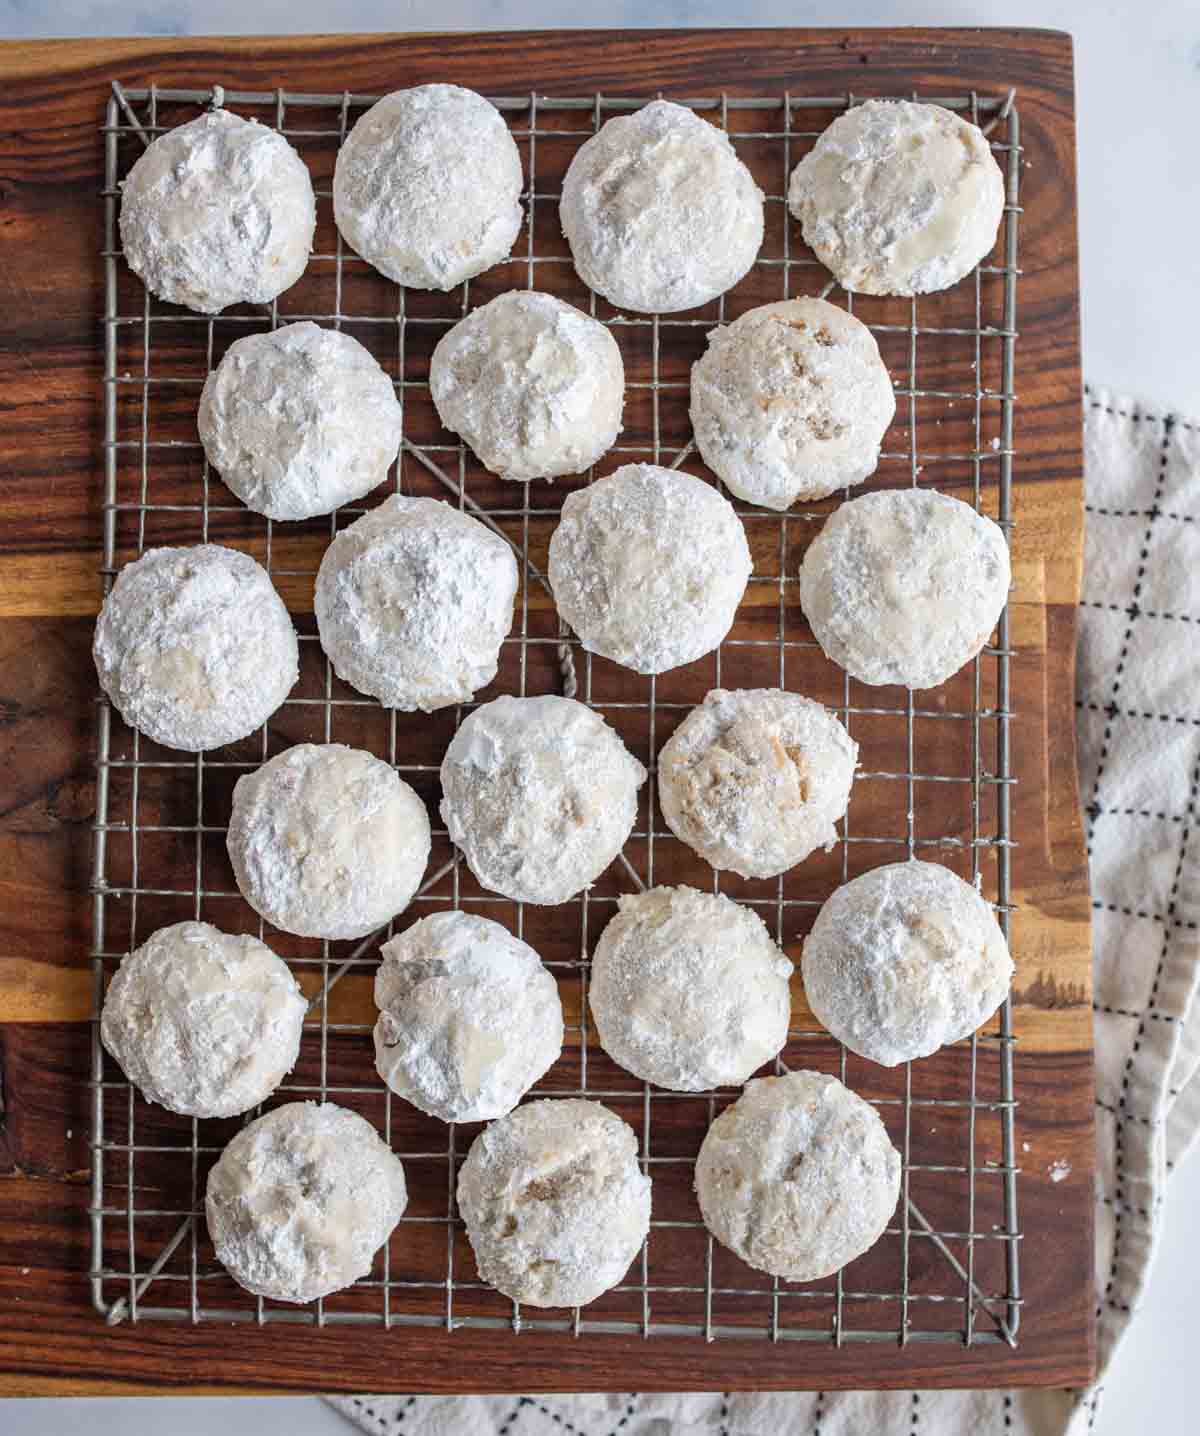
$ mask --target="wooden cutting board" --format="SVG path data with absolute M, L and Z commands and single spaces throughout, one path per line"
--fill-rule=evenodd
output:
M 1073 669 L 1082 526 L 1073 77 L 1070 37 L 1039 31 L 803 31 L 798 30 L 8 43 L 0 48 L 0 664 L 2 677 L 0 885 L 0 1393 L 376 1390 L 456 1391 L 1081 1384 L 1092 1370 L 1092 1083 L 1089 903 L 1075 783 Z M 89 1305 L 87 1104 L 90 908 L 88 893 L 95 685 L 88 644 L 99 593 L 102 147 L 100 129 L 110 84 L 206 87 L 215 79 L 239 88 L 375 92 L 438 79 L 489 92 L 811 94 L 1018 92 L 1025 157 L 1022 197 L 1013 689 L 1014 818 L 1017 1081 L 1024 1306 L 1019 1348 L 884 1344 L 853 1347 L 618 1337 L 580 1340 L 526 1332 L 330 1329 L 144 1325 L 106 1329 Z

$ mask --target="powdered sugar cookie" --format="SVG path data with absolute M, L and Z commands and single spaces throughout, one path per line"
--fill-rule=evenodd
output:
M 897 1204 L 902 1163 L 876 1110 L 833 1077 L 813 1071 L 799 1071 L 749 1082 L 740 1099 L 717 1116 L 705 1137 L 696 1165 L 696 1189 L 704 1222 L 715 1237 L 750 1266 L 791 1281 L 810 1281 L 829 1276 L 871 1247 L 882 1234 Z
M 122 568 L 99 613 L 92 648 L 100 684 L 126 722 L 163 746 L 191 752 L 212 750 L 245 737 L 264 724 L 286 698 L 298 679 L 298 641 L 287 610 L 263 568 L 246 554 L 210 543 L 193 547 L 151 549 Z
M 473 874 L 484 887 L 518 901 L 546 904 L 563 903 L 593 882 L 618 855 L 635 823 L 638 789 L 646 779 L 646 771 L 597 712 L 574 700 L 553 695 L 519 698 L 505 695 L 485 704 L 466 717 L 449 746 L 440 771 L 444 796 L 440 811 L 452 841 L 461 849 Z
M 392 709 L 428 712 L 468 700 L 495 677 L 501 645 L 511 626 L 519 573 L 511 545 L 481 522 L 441 500 L 393 495 L 338 534 L 322 557 L 315 588 L 315 609 L 321 642 L 339 677 Z
M 894 684 L 927 690 L 946 681 L 983 649 L 1006 603 L 1011 580 L 1009 552 L 1000 527 L 965 503 L 927 489 L 872 492 L 841 504 L 806 551 L 800 570 L 800 604 L 824 653 L 860 681 L 871 685 Z
M 717 869 L 729 869 L 746 878 L 767 878 L 785 871 L 821 847 L 829 848 L 837 839 L 835 824 L 846 812 L 859 748 L 835 716 L 819 704 L 800 695 L 776 689 L 710 690 L 701 705 L 691 711 L 661 750 L 658 763 L 659 798 L 665 820 L 673 832 Z
M 648 464 L 630 464 L 565 498 L 559 524 L 550 540 L 548 576 L 558 610 L 586 648 L 642 673 L 660 673 L 694 660 L 716 648 L 729 632 L 753 566 L 743 526 L 730 504 L 713 487 L 688 474 Z
M 407 907 L 421 882 L 431 847 L 429 819 L 422 801 L 388 764 L 366 752 L 337 744 L 302 744 L 283 751 L 255 771 L 240 778 L 235 788 L 226 844 L 240 891 L 256 912 L 278 928 L 301 936 L 341 939 L 364 937 Z
M 624 392 L 624 369 L 618 345 L 605 325 L 549 294 L 512 290 L 474 310 L 445 334 L 434 350 L 430 368 L 430 391 L 443 424 L 464 439 L 486 468 L 515 482 L 584 472 L 612 446 L 620 431 Z
M 660 887 L 618 899 L 618 914 L 606 925 L 593 956 L 589 997 L 600 1043 L 612 1059 L 643 1080 L 677 1091 L 698 1091 L 745 1082 L 754 1071 L 779 1053 L 786 1043 L 791 1008 L 789 982 L 793 967 L 756 913 L 725 896 L 683 887 Z
M 690 412 L 696 444 L 704 461 L 740 499 L 782 511 L 798 500 L 813 500 L 864 480 L 876 469 L 882 437 L 896 410 L 893 387 L 872 332 L 849 312 L 819 299 L 805 298 L 760 306 L 710 334 L 708 350 L 692 368 Z
M 373 1033 L 378 1074 L 393 1091 L 427 1113 L 448 1122 L 486 1121 L 507 1114 L 560 1056 L 563 1039 L 563 1018 L 556 982 L 533 949 L 496 922 L 460 910 L 427 916 L 384 945 L 373 991 L 380 1014 Z
M 308 1003 L 286 964 L 263 943 L 251 936 L 226 934 L 208 924 L 191 920 L 160 929 L 121 963 L 106 992 L 101 1018 L 101 1036 L 105 1047 L 145 1098 L 180 1114 L 203 1118 L 233 1116 L 252 1109 L 272 1093 L 296 1062 Z
M 658 99 L 633 114 L 612 118 L 574 155 L 563 182 L 559 216 L 580 278 L 619 308 L 645 312 L 672 312 L 700 306 L 731 288 L 747 273 L 757 256 L 763 238 L 763 196 L 724 132 L 686 107 Z
M 407 1206 L 404 1167 L 363 1117 L 335 1104 L 298 1102 L 279 1107 L 250 1123 L 230 1141 L 209 1174 L 206 1197 L 207 1222 L 217 1258 L 237 1283 L 254 1295 L 303 1305 L 344 1288 L 370 1272 L 376 1251 L 387 1241 Z
M 514 1300 L 538 1307 L 584 1305 L 619 1283 L 640 1249 L 650 1227 L 651 1183 L 638 1166 L 636 1137 L 629 1125 L 596 1101 L 567 1099 L 530 1102 L 488 1126 L 473 1143 L 459 1175 L 457 1196 L 481 1278 Z
M 400 446 L 402 413 L 391 381 L 368 351 L 350 335 L 303 321 L 268 332 L 251 334 L 235 341 L 205 383 L 198 412 L 198 429 L 208 460 L 232 492 L 254 511 L 276 520 L 299 520 L 326 513 L 359 499 L 383 482 Z
M 209 315 L 237 303 L 267 304 L 299 279 L 307 263 L 315 227 L 315 199 L 308 169 L 282 134 L 219 108 L 159 136 L 136 160 L 122 186 L 120 231 L 125 260 L 155 296 Z
M 1003 175 L 979 127 L 939 106 L 908 101 L 875 99 L 854 107 L 834 120 L 791 174 L 788 207 L 802 225 L 805 240 L 847 290 L 876 294 L 911 295 L 946 289 L 968 274 L 993 248 L 1005 201 Z
M 454 85 L 432 84 L 393 92 L 374 104 L 356 123 L 338 152 L 333 183 L 335 221 L 344 239 L 356 253 L 397 283 L 424 289 L 449 290 L 507 257 L 521 225 L 522 166 L 518 150 L 499 111 L 480 95 Z
M 976 1031 L 997 1009 L 1008 993 L 1014 968 L 1006 941 L 992 910 L 976 890 L 943 865 L 914 860 L 875 868 L 838 888 L 822 907 L 803 948 L 802 966 L 806 995 L 814 1015 L 840 1041 L 860 1055 L 887 1067 L 926 1056 Z

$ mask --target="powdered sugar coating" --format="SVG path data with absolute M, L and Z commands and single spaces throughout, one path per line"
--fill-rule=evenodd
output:
M 92 648 L 100 684 L 126 722 L 163 746 L 191 752 L 211 750 L 241 739 L 260 727 L 283 702 L 298 679 L 298 641 L 289 616 L 266 571 L 248 555 L 215 544 L 149 550 L 123 568 L 99 611 Z
M 550 294 L 513 290 L 474 310 L 442 336 L 431 357 L 430 392 L 443 424 L 464 439 L 487 469 L 508 480 L 521 481 L 572 474 L 588 469 L 611 447 L 620 431 L 624 392 L 624 369 L 619 347 L 606 326 Z
M 128 264 L 156 297 L 209 315 L 241 302 L 268 304 L 297 281 L 306 267 L 315 227 L 315 199 L 308 169 L 282 134 L 219 108 L 159 136 L 136 160 L 122 186 L 120 235 Z
M 198 410 L 198 429 L 208 460 L 234 494 L 253 511 L 277 520 L 299 520 L 326 513 L 362 497 L 383 481 L 398 452 L 401 438 L 401 410 L 390 379 L 365 347 L 349 335 L 304 320 L 269 332 L 249 334 L 235 341 L 205 383 Z
M 901 1161 L 876 1110 L 833 1077 L 813 1071 L 799 1071 L 749 1082 L 740 1098 L 716 1117 L 705 1137 L 696 1164 L 696 1189 L 703 1218 L 712 1235 L 752 1267 L 791 1281 L 810 1281 L 829 1276 L 870 1248 L 884 1231 L 900 1196 Z
M 236 783 L 226 843 L 239 889 L 251 907 L 275 927 L 302 936 L 349 940 L 367 935 L 405 909 L 418 888 L 429 857 L 431 842 L 429 818 L 421 800 L 388 764 L 369 753 L 337 744 L 300 744 L 281 753 Z
M 783 873 L 821 847 L 828 849 L 837 841 L 835 823 L 846 813 L 859 749 L 837 717 L 813 700 L 777 689 L 713 690 L 693 709 L 663 747 L 658 759 L 659 797 L 664 817 L 672 832 L 718 869 L 729 869 L 746 878 L 767 878 Z
M 180 1114 L 202 1118 L 229 1117 L 250 1110 L 272 1093 L 296 1062 L 308 1003 L 286 964 L 257 938 L 226 934 L 206 923 L 192 921 L 161 928 L 122 961 L 107 990 L 101 1016 L 102 1043 L 144 1097 Z
M 1005 201 L 1004 179 L 985 136 L 977 126 L 939 106 L 902 100 L 870 100 L 837 117 L 792 171 L 788 208 L 801 223 L 805 240 L 847 290 L 874 294 L 913 295 L 945 289 L 964 277 L 988 254 L 994 244 Z
M 581 279 L 619 308 L 658 313 L 681 311 L 706 303 L 733 287 L 753 266 L 763 239 L 763 196 L 725 133 L 684 106 L 658 99 L 632 114 L 611 119 L 575 153 L 564 178 L 559 216 Z
M 753 566 L 743 526 L 730 504 L 711 486 L 689 474 L 648 464 L 628 464 L 565 499 L 549 548 L 548 577 L 560 615 L 575 630 L 584 647 L 644 674 L 660 673 L 689 662 L 715 649 L 729 632 Z
M 794 966 L 772 939 L 758 914 L 724 896 L 679 885 L 618 897 L 618 913 L 604 929 L 593 956 L 588 995 L 599 1041 L 610 1057 L 640 1079 L 676 1091 L 703 1091 L 743 1083 L 758 1068 L 776 1056 L 786 1043 L 791 1009 L 789 983 Z
M 510 1298 L 536 1307 L 584 1305 L 621 1281 L 649 1232 L 651 1182 L 638 1167 L 636 1137 L 629 1125 L 595 1100 L 568 1099 L 532 1101 L 488 1126 L 473 1143 L 459 1175 L 457 1197 L 481 1278 Z
M 374 1031 L 376 1070 L 391 1090 L 430 1115 L 448 1122 L 486 1121 L 507 1114 L 561 1055 L 564 1021 L 556 983 L 534 950 L 498 923 L 458 910 L 427 916 L 384 945 L 373 989 L 380 1012 Z
M 742 500 L 782 511 L 798 500 L 813 500 L 864 480 L 876 469 L 882 436 L 896 412 L 893 387 L 871 330 L 842 308 L 814 297 L 761 305 L 708 335 L 708 349 L 692 368 L 690 414 L 697 447 L 707 466 Z
M 634 825 L 638 791 L 648 774 L 598 713 L 575 700 L 553 695 L 520 698 L 504 695 L 486 703 L 465 718 L 448 748 L 440 770 L 444 796 L 440 810 L 452 841 L 461 849 L 473 874 L 484 887 L 517 901 L 549 905 L 565 902 L 593 882 L 617 856 Z
M 427 712 L 466 701 L 495 677 L 501 645 L 511 626 L 518 575 L 514 552 L 505 540 L 471 516 L 441 500 L 393 495 L 337 535 L 322 557 L 315 588 L 315 610 L 322 645 L 340 678 L 392 709 Z
M 895 684 L 925 690 L 943 683 L 983 649 L 1006 603 L 1011 580 L 1010 556 L 1001 528 L 964 502 L 929 490 L 909 489 L 869 493 L 841 504 L 806 551 L 800 570 L 800 602 L 823 652 L 861 682 L 874 685 Z
M 229 1142 L 209 1174 L 206 1197 L 206 1218 L 217 1258 L 240 1286 L 257 1296 L 302 1305 L 343 1289 L 370 1272 L 376 1251 L 386 1242 L 406 1209 L 407 1195 L 403 1165 L 364 1118 L 338 1105 L 297 1102 L 281 1106 L 250 1123 Z
M 376 103 L 358 120 L 338 152 L 333 185 L 336 227 L 354 251 L 395 282 L 423 289 L 449 290 L 507 257 L 521 225 L 522 166 L 517 147 L 499 111 L 479 94 L 453 85 L 431 84 L 393 92 Z
M 803 948 L 802 972 L 809 1005 L 820 1022 L 853 1052 L 887 1067 L 926 1056 L 976 1031 L 997 1009 L 1008 993 L 1014 968 L 1006 941 L 991 908 L 972 886 L 942 865 L 914 860 L 875 868 L 837 889 L 822 907 Z

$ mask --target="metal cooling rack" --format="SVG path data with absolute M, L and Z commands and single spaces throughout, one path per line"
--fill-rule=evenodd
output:
M 470 1135 L 433 1123 L 440 1137 L 407 1144 L 400 1132 L 409 1110 L 375 1078 L 368 1025 L 336 1021 L 329 995 L 347 972 L 372 972 L 378 934 L 355 947 L 322 943 L 318 954 L 285 955 L 315 990 L 298 1067 L 278 1095 L 367 1103 L 382 1134 L 409 1165 L 410 1191 L 427 1195 L 429 1164 L 443 1210 L 407 1214 L 372 1274 L 345 1294 L 299 1309 L 248 1297 L 218 1268 L 204 1237 L 202 1177 L 226 1140 L 195 1120 L 170 1118 L 145 1104 L 103 1051 L 94 1021 L 91 1081 L 93 1303 L 107 1321 L 228 1321 L 454 1327 L 832 1342 L 1016 1343 L 1020 1316 L 1012 1020 L 1007 1003 L 992 1027 L 942 1053 L 937 1091 L 927 1091 L 924 1064 L 902 1068 L 890 1093 L 870 1092 L 904 1158 L 901 1203 L 884 1239 L 895 1251 L 894 1279 L 856 1280 L 857 1263 L 827 1281 L 798 1288 L 754 1275 L 714 1246 L 693 1208 L 683 1216 L 693 1157 L 662 1149 L 676 1102 L 692 1102 L 696 1140 L 731 1091 L 696 1098 L 614 1081 L 587 1027 L 589 917 L 616 900 L 596 890 L 557 911 L 581 933 L 577 955 L 547 964 L 577 1000 L 568 1086 L 547 1085 L 538 1094 L 606 1099 L 639 1128 L 642 1164 L 656 1177 L 656 1214 L 648 1242 L 621 1287 L 588 1309 L 529 1316 L 475 1280 L 454 1205 L 454 1180 Z M 595 695 L 596 661 L 568 634 L 530 631 L 531 525 L 556 519 L 560 486 L 514 489 L 526 502 L 476 503 L 463 445 L 409 437 L 408 413 L 427 392 L 427 372 L 412 378 L 406 354 L 417 326 L 447 327 L 470 308 L 472 284 L 447 297 L 439 318 L 416 312 L 415 298 L 369 271 L 340 242 L 313 255 L 309 273 L 332 266 L 334 303 L 313 314 L 241 311 L 215 320 L 158 305 L 128 282 L 116 235 L 120 177 L 138 147 L 206 105 L 225 103 L 280 130 L 298 149 L 340 141 L 373 95 L 114 88 L 105 120 L 104 584 L 147 543 L 147 521 L 192 522 L 198 538 L 236 521 L 278 581 L 316 572 L 289 567 L 277 527 L 237 506 L 211 477 L 194 436 L 161 438 L 158 411 L 203 380 L 160 372 L 151 352 L 187 331 L 213 367 L 215 329 L 312 319 L 389 333 L 407 429 L 395 486 L 432 485 L 505 534 L 525 564 L 506 689 L 537 691 L 531 666 L 611 715 L 644 718 L 653 759 L 660 725 L 692 706 L 665 698 L 662 680 L 629 674 L 618 702 Z M 986 129 L 1008 179 L 1000 259 L 955 288 L 974 295 L 967 318 L 945 323 L 923 319 L 937 295 L 874 323 L 864 298 L 839 294 L 901 357 L 890 362 L 909 443 L 882 456 L 878 478 L 916 483 L 926 465 L 953 464 L 1008 534 L 1012 526 L 1014 366 L 1020 161 L 1019 117 L 1013 95 L 915 96 L 967 114 Z M 955 859 L 993 901 L 1007 935 L 1011 910 L 1009 620 L 1006 609 L 991 645 L 970 668 L 964 703 L 858 700 L 846 675 L 832 705 L 850 729 L 883 719 L 895 724 L 894 762 L 858 778 L 893 785 L 895 829 L 884 836 L 857 831 L 853 799 L 829 889 L 881 845 Z M 237 895 L 214 886 L 204 844 L 224 834 L 206 807 L 206 785 L 268 756 L 266 728 L 258 755 L 185 755 L 152 748 L 100 701 L 93 865 L 93 974 L 97 1014 L 107 979 L 125 952 L 149 936 L 148 907 L 194 918 Z M 857 101 L 853 95 L 720 97 L 681 100 L 729 130 L 740 150 L 755 146 L 768 215 L 782 215 L 778 247 L 754 266 L 766 300 L 833 289 L 782 209 L 790 169 L 832 116 Z M 558 197 L 537 187 L 539 148 L 582 142 L 612 114 L 639 108 L 645 97 L 551 97 L 495 97 L 524 153 L 528 220 L 508 268 L 519 285 L 574 274 L 565 253 L 539 253 L 537 219 Z M 774 515 L 736 503 L 746 522 L 778 528 L 778 573 L 750 580 L 777 588 L 773 634 L 734 632 L 714 659 L 714 681 L 739 683 L 738 662 L 778 652 L 772 682 L 797 688 L 792 662 L 820 662 L 818 647 L 801 631 L 787 564 L 794 527 L 821 521 L 801 511 Z M 648 336 L 648 364 L 628 365 L 630 397 L 649 396 L 647 441 L 613 450 L 676 465 L 690 457 L 690 440 L 670 453 L 661 410 L 687 377 L 664 378 L 665 362 L 682 334 L 715 319 L 616 315 L 589 293 L 575 300 L 609 323 L 621 345 Z M 671 833 L 656 828 L 651 776 L 649 802 L 619 869 L 624 888 L 648 886 L 663 879 Z M 782 876 L 768 895 L 736 893 L 772 922 L 781 945 L 828 895 L 794 896 Z M 816 1027 L 798 1027 L 779 1063 L 816 1062 L 856 1086 L 854 1059 Z M 958 784 L 970 795 L 966 830 L 918 836 L 921 793 Z M 962 1123 L 967 1151 L 956 1161 L 921 1162 L 914 1128 L 937 1112 Z M 423 886 L 413 910 L 505 901 L 465 890 L 455 854 Z M 290 698 L 285 710 L 318 707 L 327 741 L 344 713 L 379 705 L 339 690 L 326 661 L 322 692 Z M 918 409 L 929 431 L 929 405 L 970 413 L 970 444 L 953 452 L 917 443 Z M 969 760 L 918 761 L 918 724 L 969 724 Z M 960 375 L 933 388 L 918 386 L 918 344 L 966 340 Z M 188 786 L 194 822 L 167 824 L 148 808 L 147 785 L 164 774 Z M 438 766 L 400 761 L 417 716 L 389 714 L 381 751 L 410 782 L 428 781 Z M 195 451 L 191 498 L 161 497 L 155 473 L 171 451 Z M 351 263 L 397 307 L 386 317 L 358 311 L 346 280 Z M 195 861 L 165 870 L 151 844 L 194 838 Z M 928 1219 L 912 1187 L 932 1179 L 949 1195 L 939 1217 Z M 406 1244 L 421 1231 L 437 1262 L 425 1272 L 407 1270 Z M 347 1081 L 331 1049 L 348 1036 L 357 1043 L 357 1068 Z M 664 1275 L 657 1253 L 676 1239 L 693 1245 Z M 985 384 L 985 354 L 997 346 L 999 382 Z M 1000 295 L 998 314 L 985 322 L 984 291 L 991 284 Z M 140 364 L 127 369 L 122 345 L 140 340 Z M 975 1138 L 987 1128 L 994 1156 L 978 1159 Z M 302 649 L 319 656 L 314 633 L 302 633 Z M 515 904 L 514 927 L 525 933 L 526 911 Z M 331 191 L 317 182 L 319 210 Z M 985 414 L 997 430 L 985 444 Z

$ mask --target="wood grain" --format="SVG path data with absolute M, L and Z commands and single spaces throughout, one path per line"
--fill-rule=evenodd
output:
M 1074 776 L 1073 645 L 1081 547 L 1077 261 L 1075 241 L 1073 80 L 1069 38 L 1044 32 L 900 30 L 373 37 L 14 43 L 0 47 L 0 377 L 5 442 L 0 455 L 0 1071 L 0 1392 L 626 1389 L 633 1371 L 643 1389 L 1077 1384 L 1091 1372 L 1091 1186 L 1093 1165 L 1089 912 Z M 88 878 L 94 697 L 89 621 L 98 600 L 100 371 L 101 123 L 109 80 L 125 84 L 379 91 L 438 78 L 496 93 L 717 93 L 996 93 L 1017 86 L 1027 165 L 1022 182 L 1017 528 L 1015 532 L 1014 797 L 1019 1131 L 1024 1311 L 1020 1348 L 774 1346 L 767 1342 L 573 1340 L 460 1331 L 237 1328 L 142 1325 L 105 1329 L 89 1306 L 87 1287 Z M 372 1015 L 364 978 L 352 977 L 335 992 L 335 1021 L 368 1022 Z M 301 536 L 294 567 L 310 571 L 319 553 Z M 286 596 L 301 611 L 311 596 L 302 576 Z M 1065 1182 L 1050 1183 L 1046 1168 L 1060 1160 L 1072 1168 Z

